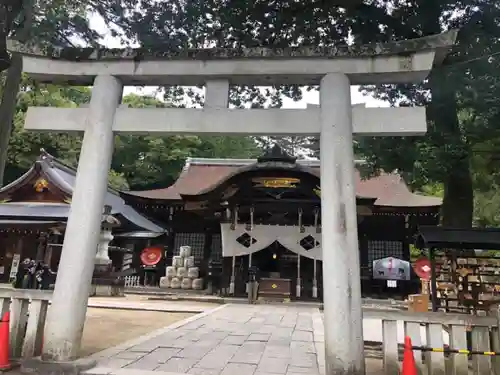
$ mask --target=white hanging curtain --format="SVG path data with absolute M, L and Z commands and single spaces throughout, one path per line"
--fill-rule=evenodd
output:
M 321 233 L 316 233 L 316 226 L 304 226 L 305 231 L 301 234 L 297 226 L 257 225 L 254 224 L 252 230 L 248 231 L 245 224 L 236 224 L 234 229 L 231 229 L 231 224 L 222 223 L 221 229 L 223 256 L 227 257 L 248 255 L 264 249 L 276 241 L 289 250 L 300 255 L 311 259 L 322 260 Z

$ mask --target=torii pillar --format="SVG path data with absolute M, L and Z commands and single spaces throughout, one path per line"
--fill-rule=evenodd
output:
M 419 82 L 426 78 L 433 65 L 440 63 L 456 38 L 455 32 L 420 39 L 375 46 L 362 46 L 351 52 L 314 48 L 295 51 L 265 49 L 188 51 L 186 55 L 164 60 L 144 57 L 142 61 L 137 60 L 133 52 L 122 51 L 91 53 L 86 59 L 81 50 L 66 50 L 55 56 L 43 56 L 18 48 L 13 50 L 25 53 L 23 60 L 25 72 L 44 82 L 70 82 L 74 84 L 94 84 L 90 108 L 30 108 L 27 114 L 25 128 L 38 131 L 85 132 L 75 188 L 52 305 L 48 320 L 42 359 L 62 364 L 77 357 L 85 318 L 86 306 L 99 234 L 100 219 L 113 147 L 113 132 L 159 134 L 320 135 L 324 306 L 326 375 L 364 375 L 364 361 L 357 224 L 354 185 L 354 165 L 351 135 L 420 135 L 426 132 L 425 108 L 366 108 L 351 106 L 350 85 Z M 228 109 L 229 83 L 240 85 L 256 85 L 285 84 L 320 85 L 320 107 L 304 109 Z M 117 108 L 123 84 L 187 85 L 207 84 L 206 105 L 204 109 L 165 108 Z M 60 56 L 77 56 L 79 61 L 70 61 Z

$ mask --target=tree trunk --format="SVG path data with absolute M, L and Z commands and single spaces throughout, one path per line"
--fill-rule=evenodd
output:
M 7 152 L 10 138 L 12 131 L 14 115 L 16 110 L 17 100 L 21 82 L 23 66 L 22 61 L 22 56 L 18 54 L 13 54 L 10 68 L 8 69 L 5 84 L 3 89 L 2 100 L 0 104 L 0 187 L 3 186 L 4 173 L 7 161 Z
M 456 93 L 453 86 L 448 83 L 454 78 L 452 74 L 437 70 L 430 76 L 430 84 L 432 100 L 428 108 L 428 119 L 434 124 L 433 135 L 437 145 L 445 149 L 441 161 L 445 167 L 443 172 L 444 196 L 441 212 L 442 225 L 457 228 L 472 228 L 474 196 L 470 166 L 470 159 L 471 153 L 466 137 L 461 128 L 458 116 L 459 108 L 456 101 Z
M 0 72 L 1 72 L 9 68 L 11 63 L 11 59 L 7 50 L 7 39 L 12 29 L 15 20 L 21 12 L 25 2 L 20 0 L 4 0 L 0 2 Z M 32 17 L 33 2 L 30 0 L 30 3 L 28 4 L 31 8 L 29 16 Z M 28 27 L 31 27 L 31 17 Z
M 473 185 L 470 168 L 468 160 L 464 160 L 451 171 L 445 179 L 444 186 L 444 197 L 442 207 L 442 225 L 446 227 L 463 228 L 471 228 L 473 220 Z

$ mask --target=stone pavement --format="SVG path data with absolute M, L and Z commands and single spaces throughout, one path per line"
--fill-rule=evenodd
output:
M 98 366 L 87 373 L 101 375 L 108 374 L 164 374 L 243 375 L 324 375 L 324 343 L 322 313 L 316 308 L 274 305 L 223 305 L 209 312 L 203 313 L 168 327 L 148 336 L 96 354 L 92 357 L 98 360 Z

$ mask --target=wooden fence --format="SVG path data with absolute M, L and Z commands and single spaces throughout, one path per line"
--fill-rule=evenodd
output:
M 500 356 L 495 356 L 493 352 L 500 352 L 499 312 L 496 312 L 490 316 L 480 317 L 461 314 L 437 313 L 414 313 L 403 311 L 391 311 L 376 309 L 364 309 L 364 320 L 381 321 L 382 329 L 382 352 L 385 375 L 399 375 L 401 363 L 404 337 L 410 336 L 414 347 L 419 347 L 424 350 L 413 349 L 419 374 L 430 375 L 488 375 L 492 374 L 500 375 Z M 467 354 L 467 351 L 478 352 L 485 352 L 482 354 Z M 462 351 L 459 353 L 452 353 L 453 350 Z
M 462 314 L 432 313 L 412 313 L 404 311 L 366 308 L 363 311 L 364 322 L 371 321 L 381 326 L 382 332 L 381 352 L 383 359 L 385 375 L 400 375 L 403 341 L 405 336 L 411 336 L 413 347 L 434 348 L 438 351 L 414 350 L 419 373 L 423 375 L 500 375 L 500 356 L 496 356 L 491 352 L 500 352 L 499 312 L 486 317 L 471 316 Z M 40 355 L 43 338 L 43 333 L 49 302 L 52 297 L 52 291 L 8 289 L 0 289 L 1 315 L 10 309 L 10 358 L 28 358 Z M 450 349 L 486 352 L 488 355 L 448 353 L 445 347 Z M 468 345 L 468 336 L 470 336 L 470 345 Z
M 13 289 L 0 289 L 1 316 L 10 309 L 10 351 L 9 356 L 12 358 L 29 358 L 40 355 L 43 341 L 43 334 L 49 302 L 52 297 L 52 291 Z

